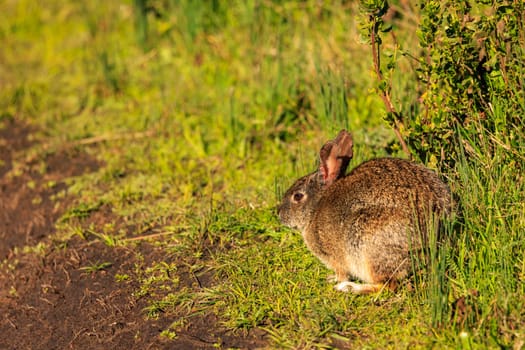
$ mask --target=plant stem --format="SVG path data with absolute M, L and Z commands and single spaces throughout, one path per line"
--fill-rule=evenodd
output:
M 387 90 L 381 90 L 380 95 L 386 107 L 388 112 L 394 116 L 394 122 L 393 129 L 395 134 L 399 141 L 404 152 L 411 158 L 411 154 L 408 148 L 406 143 L 401 134 L 400 130 L 403 125 L 401 119 L 401 115 L 397 112 L 389 94 Z M 374 17 L 373 29 L 371 31 L 371 41 L 373 61 L 375 71 L 377 78 L 380 82 L 384 80 L 381 70 L 380 65 L 380 54 L 379 49 L 380 43 L 377 42 L 376 37 L 376 33 L 378 30 L 378 24 Z

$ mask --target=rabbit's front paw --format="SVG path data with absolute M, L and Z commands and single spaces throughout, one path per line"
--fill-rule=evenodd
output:
M 357 294 L 367 294 L 379 291 L 383 288 L 383 284 L 361 284 L 349 281 L 344 281 L 335 285 L 335 289 L 339 291 L 346 292 L 351 292 Z
M 360 285 L 354 282 L 347 281 L 343 281 L 336 284 L 334 287 L 336 290 L 344 292 L 355 292 L 358 288 L 359 290 Z M 332 277 L 334 277 L 334 281 L 336 281 L 335 276 Z

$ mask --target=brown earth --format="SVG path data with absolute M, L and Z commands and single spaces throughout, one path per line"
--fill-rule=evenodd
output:
M 177 314 L 161 315 L 155 319 L 147 318 L 144 310 L 148 301 L 134 295 L 138 287 L 136 282 L 116 282 L 115 274 L 135 276 L 137 266 L 147 266 L 151 263 L 165 259 L 164 254 L 152 245 L 144 242 L 128 247 L 109 247 L 96 240 L 90 241 L 77 237 L 64 242 L 52 241 L 56 220 L 62 215 L 73 199 L 67 196 L 66 178 L 98 170 L 102 165 L 80 150 L 72 149 L 31 158 L 24 153 L 36 143 L 32 139 L 35 129 L 14 120 L 8 120 L 5 127 L 0 129 L 0 262 L 0 349 L 210 349 L 219 347 L 248 349 L 264 347 L 266 343 L 264 331 L 253 331 L 246 335 L 232 333 L 220 327 L 216 315 L 208 314 L 192 317 L 183 329 L 177 331 L 177 338 L 171 339 L 160 336 L 161 332 L 178 319 Z M 202 283 L 185 271 L 181 260 L 180 287 L 202 288 Z M 110 222 L 111 210 L 100 210 L 90 220 Z M 112 263 L 106 268 L 92 272 L 81 269 L 99 262 Z M 23 247 L 34 247 L 41 242 L 48 247 L 41 253 L 29 251 Z M 208 284 L 214 280 L 209 276 L 202 276 Z M 16 158 L 18 166 L 13 171 L 13 162 Z

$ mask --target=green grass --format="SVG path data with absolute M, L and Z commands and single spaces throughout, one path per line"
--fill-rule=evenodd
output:
M 154 318 L 160 310 L 183 315 L 165 335 L 176 336 L 177 326 L 199 313 L 215 312 L 223 325 L 239 333 L 258 326 L 269 333 L 273 346 L 295 348 L 346 346 L 350 348 L 520 348 L 525 340 L 525 195 L 523 129 L 510 138 L 503 130 L 490 135 L 465 135 L 464 158 L 446 175 L 462 209 L 462 219 L 449 225 L 448 233 L 455 237 L 431 255 L 427 273 L 393 293 L 365 296 L 337 293 L 326 280 L 328 272 L 306 249 L 299 235 L 280 226 L 273 210 L 280 194 L 293 180 L 314 168 L 318 147 L 344 126 L 354 133 L 356 149 L 353 165 L 371 157 L 385 155 L 394 137 L 381 120 L 385 110 L 375 93 L 369 48 L 360 43 L 356 23 L 358 5 L 350 3 L 232 1 L 227 3 L 208 1 L 151 2 L 158 13 L 149 12 L 142 1 L 101 2 L 49 1 L 6 1 L 0 2 L 1 120 L 15 118 L 37 126 L 40 143 L 30 152 L 36 156 L 69 148 L 80 148 L 105 164 L 99 171 L 70 179 L 68 193 L 76 199 L 57 224 L 59 238 L 65 240 L 74 235 L 99 239 L 108 245 L 133 244 L 133 240 L 152 234 L 171 261 L 157 263 L 121 280 L 138 279 L 137 296 L 148 297 L 150 304 L 144 313 Z M 204 288 L 179 288 L 179 268 L 172 260 L 184 261 L 197 276 L 208 268 L 215 274 L 213 284 Z M 102 227 L 84 227 L 85 219 L 106 209 L 110 216 Z M 394 83 L 410 94 L 411 83 L 400 75 Z M 408 26 L 400 40 L 413 38 L 413 28 Z M 83 268 L 89 272 L 105 268 L 104 263 Z M 407 96 L 400 94 L 400 103 L 406 103 Z
M 105 270 L 114 265 L 110 262 L 100 262 L 96 262 L 91 264 L 91 265 L 81 267 L 78 269 L 86 273 L 95 273 L 99 271 Z

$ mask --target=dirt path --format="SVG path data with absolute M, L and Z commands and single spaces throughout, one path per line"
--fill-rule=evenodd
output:
M 89 241 L 77 237 L 59 244 L 49 241 L 55 230 L 55 223 L 70 202 L 67 196 L 59 201 L 53 200 L 53 196 L 67 189 L 64 180 L 69 177 L 97 170 L 101 165 L 87 155 L 75 150 L 65 153 L 48 155 L 44 162 L 33 161 L 12 177 L 12 159 L 20 159 L 20 155 L 32 145 L 29 135 L 33 132 L 31 128 L 9 120 L 6 128 L 0 130 L 0 258 L 3 262 L 0 267 L 0 349 L 204 349 L 220 347 L 255 348 L 265 346 L 264 333 L 256 332 L 247 337 L 233 334 L 219 328 L 215 315 L 203 315 L 195 318 L 171 340 L 160 336 L 160 332 L 176 320 L 176 315 L 162 315 L 157 319 L 146 319 L 144 311 L 146 301 L 132 295 L 139 288 L 132 277 L 129 282 L 116 282 L 115 274 L 135 276 L 137 267 L 137 255 L 141 257 L 140 263 L 146 266 L 151 262 L 163 260 L 163 254 L 150 244 L 142 243 L 132 247 L 111 248 L 98 241 Z M 98 271 L 86 271 L 81 268 L 97 262 L 110 262 L 111 266 Z M 41 241 L 49 246 L 41 252 L 23 252 L 23 247 L 34 247 Z M 180 276 L 182 287 L 192 286 L 194 282 L 187 276 Z

